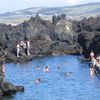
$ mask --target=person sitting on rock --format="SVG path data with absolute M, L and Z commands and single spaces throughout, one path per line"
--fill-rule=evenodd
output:
M 16 45 L 17 57 L 19 57 L 20 49 L 20 45 L 19 43 Z
M 26 43 L 26 49 L 27 55 L 30 55 L 30 43 L 29 39 Z

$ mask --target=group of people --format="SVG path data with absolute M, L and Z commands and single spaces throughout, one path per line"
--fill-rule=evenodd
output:
M 90 75 L 93 76 L 94 74 L 94 67 L 98 67 L 96 68 L 100 69 L 100 57 L 96 57 L 95 59 L 95 55 L 93 51 L 91 51 L 90 56 L 90 61 L 92 62 L 89 63 L 90 69 Z
M 68 77 L 71 73 L 72 72 L 63 72 L 64 77 Z M 48 71 L 49 73 L 49 67 L 47 65 L 44 69 L 43 67 L 43 71 L 47 73 Z M 38 83 L 42 82 L 41 78 L 36 78 L 34 82 L 37 83 Z M 37 66 L 36 70 L 40 70 L 42 68 L 38 67 Z M 58 66 L 57 69 L 58 70 L 62 69 Z
M 30 53 L 30 41 L 28 39 L 26 42 L 22 41 L 18 42 L 16 46 L 16 51 L 17 55 L 16 53 L 17 57 L 19 57 L 21 46 L 25 51 L 25 52 L 29 57 Z
M 44 72 L 48 72 L 49 71 L 49 67 L 47 65 L 43 70 Z M 41 81 L 40 77 L 39 79 L 38 77 L 35 81 L 35 83 L 40 83 Z M 37 68 L 35 69 L 39 69 L 41 68 Z

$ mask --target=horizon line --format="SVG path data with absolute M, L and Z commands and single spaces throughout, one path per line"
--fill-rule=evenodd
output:
M 76 4 L 76 5 L 66 5 L 66 6 L 34 6 L 34 7 L 28 7 L 29 8 L 17 9 L 13 11 L 8 11 L 3 13 L 0 13 L 0 15 L 6 14 L 6 13 L 11 13 L 12 12 L 20 11 L 21 10 L 31 9 L 31 8 L 57 8 L 57 7 L 61 7 L 62 8 L 62 7 L 77 7 L 77 6 L 84 6 L 84 5 L 89 5 L 89 4 L 98 4 L 99 6 L 100 2 L 89 2 L 89 3 L 80 3 L 80 4 Z M 98 3 L 99 3 L 99 4 Z

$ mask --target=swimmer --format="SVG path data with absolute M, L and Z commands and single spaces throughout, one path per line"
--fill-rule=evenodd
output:
M 43 70 L 46 72 L 50 71 L 49 70 L 48 66 L 46 66 Z
M 57 68 L 58 69 L 60 69 L 59 65 Z
M 5 66 L 3 61 L 2 66 L 2 73 L 3 79 L 4 81 L 5 73 Z
M 40 67 L 36 67 L 36 70 L 40 70 L 41 68 Z
M 39 79 L 38 77 L 35 81 L 35 83 L 40 83 L 41 81 L 40 77 Z
M 70 75 L 70 73 L 69 72 L 65 72 L 64 75 L 65 77 Z
M 90 62 L 89 67 L 90 65 L 90 76 L 92 77 L 94 74 L 94 66 L 93 62 Z

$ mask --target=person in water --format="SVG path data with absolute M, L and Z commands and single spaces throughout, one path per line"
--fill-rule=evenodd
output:
M 60 69 L 59 65 L 57 68 L 58 69 Z
M 93 62 L 94 67 L 95 66 L 97 62 L 95 58 L 94 52 L 92 50 L 90 53 L 90 61 Z
M 38 66 L 34 69 L 39 70 L 42 68 Z
M 48 66 L 46 66 L 43 70 L 46 72 L 50 71 L 49 70 Z
M 97 64 L 97 62 L 94 56 L 95 56 L 93 51 L 91 51 L 90 54 L 90 61 L 92 62 L 89 63 L 90 69 L 90 76 L 93 76 L 94 74 L 94 68 Z
M 2 73 L 3 79 L 4 81 L 5 73 L 5 65 L 3 61 L 2 66 Z
M 93 76 L 94 74 L 94 63 L 92 62 L 89 63 L 90 69 L 90 76 Z
M 35 83 L 40 83 L 41 81 L 40 77 L 39 79 L 38 77 L 35 81 Z

